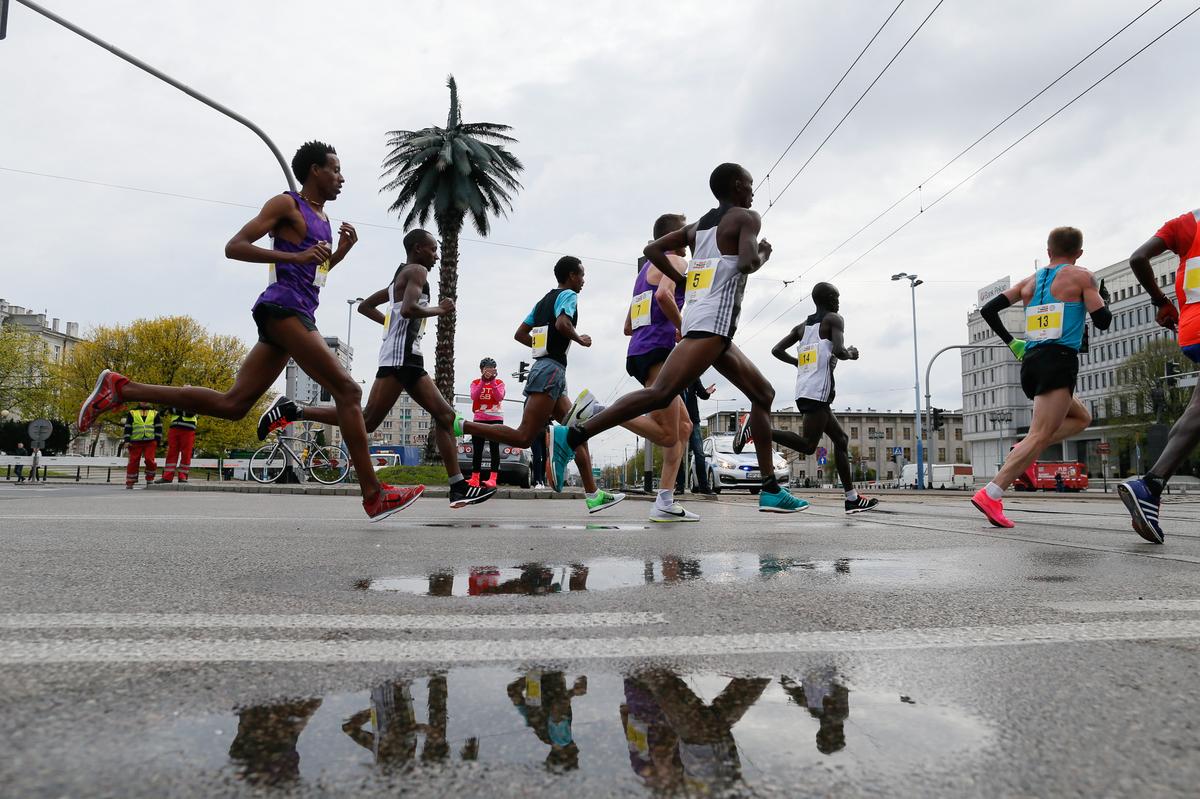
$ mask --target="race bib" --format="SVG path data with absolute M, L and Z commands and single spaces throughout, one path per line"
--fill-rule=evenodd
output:
M 649 755 L 649 743 L 648 726 L 630 715 L 626 727 L 626 737 L 629 751 L 640 755 L 644 758 Z
M 805 375 L 813 373 L 817 368 L 819 357 L 818 357 L 818 344 L 812 344 L 799 347 L 797 353 L 797 367 L 799 375 Z
M 544 325 L 531 328 L 532 350 L 532 356 L 535 358 L 545 357 L 548 353 L 547 349 L 548 333 L 548 326 Z
M 328 259 L 317 267 L 312 283 L 316 287 L 321 288 L 326 285 L 328 273 L 332 268 Z
M 1193 258 L 1187 260 L 1185 267 L 1184 284 L 1185 301 L 1188 303 L 1200 302 L 1200 258 Z
M 540 707 L 542 703 L 542 697 L 541 672 L 530 672 L 526 677 L 526 705 L 533 707 Z
M 392 311 L 392 306 L 389 306 L 386 312 L 385 312 L 383 324 L 386 335 L 386 331 L 390 330 L 390 326 Z
M 630 315 L 631 325 L 634 330 L 651 324 L 651 303 L 654 291 L 648 290 L 634 296 L 630 308 Z
M 1026 307 L 1026 341 L 1053 341 L 1062 337 L 1063 327 L 1063 320 L 1065 304 L 1061 302 Z
M 712 258 L 708 259 L 693 259 L 685 276 L 685 303 L 691 303 L 701 299 L 707 295 L 711 289 L 717 267 L 720 262 L 721 258 Z

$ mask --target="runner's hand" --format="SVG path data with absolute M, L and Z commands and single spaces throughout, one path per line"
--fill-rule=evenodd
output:
M 322 264 L 330 258 L 331 252 L 329 242 L 320 241 L 307 249 L 294 255 L 293 263 L 299 265 L 315 265 Z
M 1019 361 L 1023 360 L 1026 348 L 1026 341 L 1019 339 L 1014 339 L 1007 344 L 1009 348 L 1017 359 Z
M 764 263 L 770 259 L 773 249 L 772 245 L 764 239 L 758 243 L 758 251 L 761 261 Z
M 851 346 L 851 347 L 846 348 L 850 356 L 850 360 L 859 360 L 859 352 L 856 347 Z
M 357 233 L 353 226 L 347 222 L 343 222 L 339 229 L 339 237 L 337 251 L 340 257 L 344 257 L 347 252 L 357 243 Z
M 1160 326 L 1173 331 L 1177 329 L 1177 324 L 1179 317 L 1178 311 L 1173 303 L 1167 301 L 1157 309 L 1156 316 L 1156 323 Z
M 456 306 L 453 300 L 449 298 L 444 298 L 439 301 L 439 306 L 441 313 L 438 315 L 446 315 L 454 312 Z
M 588 335 L 584 334 L 579 336 L 579 344 L 584 347 L 590 347 L 592 344 L 592 338 Z

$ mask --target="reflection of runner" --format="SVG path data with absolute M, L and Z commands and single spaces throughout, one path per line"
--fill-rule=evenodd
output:
M 342 725 L 343 731 L 359 745 L 373 753 L 377 764 L 386 769 L 402 768 L 413 762 L 416 756 L 419 726 L 416 721 L 410 682 L 406 681 L 385 682 L 375 686 L 370 691 L 370 707 L 355 714 Z M 362 729 L 369 720 L 372 732 Z
M 816 736 L 816 748 L 824 754 L 831 754 L 846 748 L 844 724 L 849 715 L 849 689 L 839 682 L 836 671 L 831 667 L 818 671 L 810 671 L 799 685 L 787 676 L 780 677 L 780 685 L 796 704 L 806 708 L 811 716 L 819 721 L 819 726 Z
M 269 705 L 252 706 L 238 709 L 238 729 L 229 751 L 229 757 L 237 765 L 239 775 L 251 784 L 280 785 L 297 780 L 300 775 L 300 756 L 297 750 L 298 739 L 312 716 L 322 703 L 321 699 L 287 701 Z
M 620 705 L 619 711 L 626 739 L 631 767 L 649 789 L 665 793 L 674 793 L 682 787 L 683 772 L 678 753 L 678 738 L 650 691 L 635 678 L 627 676 L 624 681 L 625 702 Z
M 576 678 L 571 689 L 567 690 L 564 672 L 559 671 L 549 672 L 529 671 L 526 675 L 515 680 L 507 686 L 508 696 L 526 724 L 542 742 L 551 747 L 544 764 L 549 768 L 558 771 L 573 770 L 579 767 L 579 751 L 572 734 L 572 699 L 587 694 L 587 679 L 582 675 Z
M 666 671 L 649 671 L 638 675 L 637 679 L 649 689 L 679 740 L 679 756 L 686 785 L 694 789 L 717 793 L 731 789 L 741 779 L 740 760 L 731 729 L 758 699 L 771 680 L 767 678 L 733 678 L 710 705 L 706 705 L 677 675 Z

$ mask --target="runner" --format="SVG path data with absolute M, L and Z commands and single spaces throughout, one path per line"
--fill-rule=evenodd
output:
M 494 359 L 487 357 L 480 361 L 481 376 L 471 382 L 470 395 L 472 400 L 474 421 L 484 424 L 503 424 L 503 412 L 502 405 L 506 390 L 504 382 L 497 375 L 497 364 Z M 486 443 L 490 448 L 490 469 L 488 478 L 482 481 L 487 487 L 496 488 L 500 470 L 500 458 L 499 441 L 486 442 L 481 436 L 472 436 L 473 475 L 470 479 L 471 484 L 477 487 L 481 485 L 481 474 L 483 450 Z
M 299 148 L 292 161 L 292 171 L 303 186 L 299 193 L 289 191 L 268 200 L 256 217 L 241 228 L 224 248 L 227 259 L 269 264 L 269 284 L 251 309 L 260 337 L 242 364 L 232 388 L 223 393 L 204 388 L 160 386 L 136 383 L 113 371 L 104 369 L 78 415 L 78 429 L 85 433 L 100 415 L 126 402 L 147 402 L 191 409 L 194 413 L 234 420 L 243 418 L 283 372 L 290 358 L 332 395 L 340 427 L 360 484 L 365 512 L 375 522 L 406 508 L 420 496 L 425 487 L 399 488 L 380 484 L 374 472 L 360 406 L 361 388 L 330 352 L 313 319 L 329 270 L 340 264 L 358 239 L 350 223 L 340 225 L 337 249 L 331 249 L 331 227 L 323 206 L 337 197 L 345 181 L 333 146 L 312 140 Z M 285 424 L 280 398 L 259 418 L 259 439 L 263 439 L 269 431 Z M 273 249 L 264 249 L 253 244 L 267 234 L 273 238 Z
M 1196 234 L 1200 210 L 1185 213 L 1165 223 L 1157 233 L 1130 256 L 1131 268 L 1157 310 L 1156 321 L 1162 327 L 1176 331 L 1178 343 L 1184 355 L 1194 363 L 1200 363 L 1200 238 Z M 1170 429 L 1166 446 L 1156 462 L 1141 479 L 1131 479 L 1118 486 L 1118 492 L 1132 516 L 1134 529 L 1147 541 L 1160 544 L 1165 540 L 1159 517 L 1162 493 L 1167 482 L 1200 441 L 1200 390 L 1196 390 L 1183 414 Z M 1156 282 L 1150 260 L 1168 250 L 1179 256 L 1180 262 L 1176 271 L 1175 294 L 1179 309 L 1165 296 Z
M 859 496 L 853 485 L 849 454 L 848 439 L 832 410 L 834 395 L 834 370 L 839 360 L 858 360 L 857 348 L 844 346 L 844 320 L 839 314 L 840 294 L 832 284 L 822 282 L 813 287 L 812 297 L 816 306 L 816 311 L 772 348 L 772 355 L 778 359 L 797 367 L 796 392 L 796 411 L 804 415 L 802 434 L 772 429 L 772 435 L 775 442 L 807 455 L 815 453 L 822 434 L 827 435 L 833 445 L 836 467 L 845 492 L 845 513 L 852 514 L 871 510 L 878 506 L 878 499 Z M 748 424 L 741 424 L 733 443 L 734 453 L 740 453 L 749 439 Z M 799 343 L 796 356 L 790 353 L 790 348 Z
M 1011 528 L 1015 524 L 1003 514 L 1002 494 L 1035 460 L 1044 449 L 1086 429 L 1092 417 L 1074 393 L 1078 369 L 1078 356 L 1084 336 L 1086 314 L 1090 314 L 1094 326 L 1104 331 L 1113 321 L 1105 297 L 1100 294 L 1093 273 L 1075 264 L 1082 254 L 1082 233 L 1074 227 L 1059 227 L 1051 231 L 1047 242 L 1048 264 L 989 302 L 979 310 L 984 319 L 1021 362 L 1022 390 L 1034 402 L 1032 420 L 1027 436 L 1012 449 L 995 479 L 974 495 L 972 502 L 995 527 Z M 998 314 L 1018 300 L 1025 304 L 1025 340 L 1013 339 Z
M 551 419 L 564 420 L 571 408 L 566 392 L 567 353 L 572 342 L 584 347 L 591 347 L 591 336 L 578 333 L 575 326 L 578 319 L 578 294 L 585 284 L 585 271 L 580 259 L 564 255 L 555 265 L 554 272 L 558 285 L 543 297 L 519 326 L 514 336 L 517 341 L 532 348 L 534 360 L 524 390 L 526 398 L 522 419 L 518 427 L 457 420 L 456 434 L 476 435 L 512 446 L 529 447 Z M 624 493 L 611 494 L 597 488 L 592 473 L 590 456 L 586 447 L 581 447 L 578 459 L 580 477 L 586 492 L 586 504 L 589 514 L 601 511 L 624 500 Z M 566 469 L 556 476 L 555 490 L 561 492 Z
M 431 307 L 428 274 L 438 259 L 438 242 L 431 233 L 417 228 L 405 235 L 406 263 L 398 268 L 389 286 L 374 293 L 359 304 L 359 313 L 384 326 L 384 335 L 379 354 L 378 370 L 363 415 L 366 433 L 377 430 L 404 390 L 435 419 L 434 438 L 449 479 L 449 504 L 456 509 L 485 501 L 495 494 L 495 485 L 483 488 L 464 479 L 458 462 L 454 429 L 456 413 L 443 397 L 425 370 L 421 347 L 427 318 L 454 313 L 454 302 L 448 298 Z M 314 406 L 298 407 L 285 397 L 276 403 L 288 423 L 301 419 L 334 425 L 338 424 L 338 411 L 334 408 Z M 382 314 L 377 307 L 386 303 L 387 310 Z
M 553 471 L 558 482 L 576 449 L 593 436 L 648 412 L 669 406 L 681 392 L 710 367 L 714 367 L 749 398 L 752 405 L 751 424 L 755 438 L 763 444 L 757 451 L 763 482 L 759 497 L 759 511 L 788 513 L 804 510 L 809 504 L 781 488 L 774 477 L 769 412 L 775 393 L 763 375 L 733 342 L 746 276 L 760 269 L 772 253 L 770 243 L 756 240 L 762 222 L 758 214 L 749 210 L 753 200 L 753 179 L 742 166 L 725 162 L 710 174 L 710 188 L 720 204 L 695 223 L 665 235 L 644 248 L 646 257 L 670 280 L 686 286 L 686 301 L 682 316 L 682 340 L 674 347 L 651 386 L 623 396 L 611 406 L 584 420 L 581 414 L 571 414 L 567 426 L 553 430 Z M 666 255 L 690 246 L 694 256 L 685 278 Z
M 682 323 L 681 307 L 684 301 L 684 288 L 666 276 L 647 259 L 641 267 L 633 288 L 633 296 L 625 320 L 625 336 L 631 336 L 627 351 L 626 372 L 644 387 L 651 385 L 676 343 Z M 673 442 L 663 448 L 663 463 L 657 496 L 649 517 L 649 521 L 662 523 L 699 521 L 698 515 L 683 508 L 674 498 L 674 488 L 692 430 L 692 424 L 681 396 L 677 395 L 666 408 L 653 411 L 648 415 L 662 430 L 676 430 Z M 656 240 L 686 225 L 686 217 L 681 214 L 664 214 L 655 221 L 653 233 Z M 686 272 L 685 250 L 667 253 L 667 257 L 678 272 Z

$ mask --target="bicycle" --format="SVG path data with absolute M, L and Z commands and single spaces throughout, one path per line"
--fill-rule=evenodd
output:
M 328 485 L 336 484 L 346 479 L 350 468 L 349 458 L 340 448 L 327 445 L 316 445 L 315 438 L 311 431 L 311 423 L 304 423 L 302 435 L 297 436 L 277 434 L 275 441 L 256 450 L 249 459 L 248 471 L 252 479 L 260 483 L 273 483 L 281 477 L 291 461 L 317 482 Z M 298 443 L 301 450 L 299 456 L 288 442 Z

